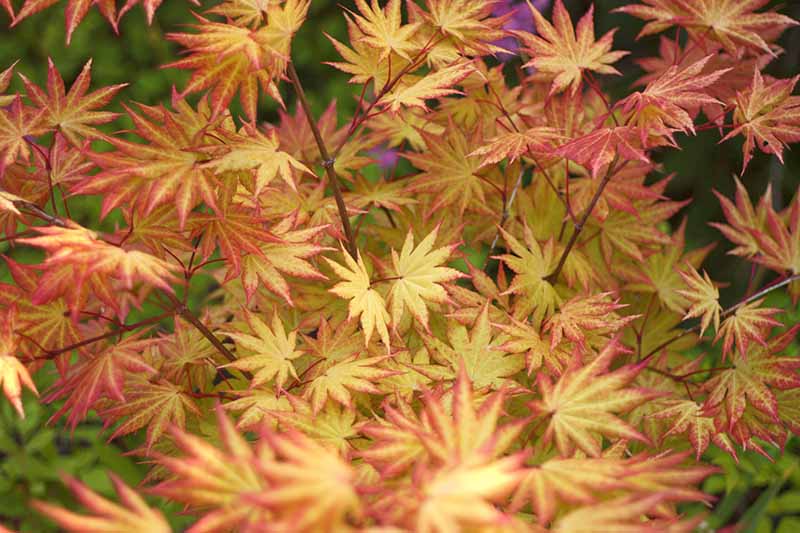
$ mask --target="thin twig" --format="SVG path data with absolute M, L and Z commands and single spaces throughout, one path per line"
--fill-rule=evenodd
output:
M 288 68 L 289 77 L 299 101 L 304 111 L 306 118 L 316 142 L 328 179 L 333 191 L 337 207 L 342 223 L 347 243 L 348 252 L 355 259 L 357 255 L 357 247 L 338 179 L 334 169 L 335 160 L 331 158 L 315 120 L 312 115 L 310 106 L 293 63 L 289 63 Z
M 564 250 L 554 271 L 544 279 L 553 285 L 556 282 L 563 268 L 569 254 L 577 242 L 578 238 L 586 224 L 589 217 L 592 213 L 604 190 L 610 181 L 616 169 L 619 156 L 617 155 L 609 166 L 598 188 L 580 219 L 574 226 L 574 230 Z
M 729 308 L 722 311 L 721 317 L 727 317 L 741 307 L 759 299 L 771 292 L 775 290 L 783 287 L 795 281 L 800 280 L 800 274 L 795 274 L 784 279 L 766 286 L 754 294 L 742 300 Z M 690 334 L 700 331 L 701 327 L 699 324 L 682 332 L 663 342 L 654 348 L 644 357 L 643 361 L 647 361 L 657 353 L 674 342 Z
M 222 355 L 232 362 L 236 361 L 236 357 L 224 345 L 200 320 L 189 308 L 174 295 L 164 290 L 163 293 L 170 301 L 174 307 L 174 311 L 194 326 Z

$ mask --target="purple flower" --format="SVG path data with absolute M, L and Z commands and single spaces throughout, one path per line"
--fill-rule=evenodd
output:
M 368 154 L 375 159 L 377 163 L 382 169 L 389 170 L 393 169 L 397 164 L 399 159 L 399 155 L 396 149 L 392 148 L 388 148 L 384 145 L 380 145 L 369 151 Z
M 504 30 L 520 30 L 535 33 L 535 28 L 532 13 L 524 0 L 501 0 L 494 5 L 492 13 L 494 16 L 499 17 L 509 14 L 511 15 L 503 26 Z M 500 61 L 508 61 L 516 57 L 520 45 L 516 38 L 509 36 L 494 42 L 493 44 L 509 51 L 509 53 L 499 53 L 497 56 Z M 537 10 L 541 11 L 545 9 L 551 4 L 551 0 L 532 0 L 532 4 Z

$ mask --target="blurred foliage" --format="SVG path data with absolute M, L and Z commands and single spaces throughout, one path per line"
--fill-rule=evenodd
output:
M 178 57 L 178 47 L 163 38 L 165 31 L 175 31 L 192 22 L 192 5 L 184 0 L 171 0 L 160 7 L 152 26 L 147 26 L 142 8 L 134 8 L 121 22 L 118 36 L 94 9 L 74 33 L 71 46 L 65 47 L 63 6 L 47 9 L 7 31 L 8 15 L 0 13 L 0 70 L 19 59 L 18 71 L 39 84 L 45 83 L 48 57 L 52 59 L 67 82 L 75 77 L 88 58 L 93 58 L 93 86 L 128 83 L 122 94 L 124 100 L 150 104 L 169 103 L 173 85 L 181 87 L 189 77 L 186 71 L 158 68 Z M 20 420 L 5 401 L 0 404 L 0 521 L 24 531 L 45 532 L 55 528 L 27 509 L 26 500 L 36 497 L 69 506 L 73 500 L 59 480 L 60 472 L 75 476 L 109 497 L 113 492 L 105 471 L 112 470 L 129 484 L 140 483 L 147 469 L 123 453 L 139 446 L 135 435 L 107 444 L 99 420 L 84 422 L 72 433 L 60 422 L 46 424 L 60 405 L 42 405 L 28 392 L 24 400 L 27 418 Z M 706 458 L 720 467 L 722 472 L 708 479 L 703 489 L 720 498 L 700 528 L 707 532 L 740 520 L 745 532 L 800 532 L 800 444 L 796 439 L 787 444 L 786 453 L 774 463 L 751 451 L 741 453 L 738 465 L 726 453 L 710 450 Z M 680 139 L 681 151 L 665 151 L 660 176 L 674 175 L 667 194 L 676 199 L 692 198 L 691 204 L 672 221 L 673 226 L 688 216 L 687 245 L 699 246 L 718 240 L 718 234 L 707 222 L 723 218 L 712 188 L 730 197 L 741 163 L 741 145 L 731 141 L 719 145 L 720 134 L 711 130 Z M 338 57 L 323 32 L 343 41 L 346 37 L 342 7 L 352 7 L 353 1 L 313 0 L 308 20 L 295 40 L 293 56 L 315 112 L 319 115 L 331 100 L 337 100 L 342 122 L 354 112 L 359 87 L 348 86 L 346 75 L 322 63 Z M 634 40 L 642 22 L 610 10 L 627 2 L 619 0 L 597 0 L 595 20 L 598 34 L 618 26 L 614 48 L 633 51 L 617 67 L 628 76 L 605 80 L 612 95 L 636 81 L 635 58 L 655 54 L 659 37 Z M 775 158 L 759 153 L 750 164 L 746 186 L 759 197 L 769 183 L 773 185 L 774 205 L 782 208 L 800 186 L 800 155 L 789 150 L 783 167 Z M 752 272 L 744 262 L 725 255 L 726 249 L 718 246 L 704 264 L 713 278 L 730 284 L 723 292 L 723 303 L 735 302 L 744 292 Z M 800 29 L 786 32 L 781 42 L 786 52 L 771 64 L 767 72 L 778 77 L 788 77 L 800 71 Z M 76 221 L 97 227 L 100 200 L 91 198 L 70 204 Z M 189 304 L 196 310 L 215 284 L 210 278 L 193 284 Z M 767 304 L 782 308 L 800 322 L 800 313 L 785 294 L 772 294 Z M 772 1 L 769 6 L 800 20 L 800 2 Z M 178 530 L 187 524 L 176 506 L 161 508 Z M 266 121 L 277 120 L 277 104 L 262 99 L 261 117 Z M 566 1 L 573 13 L 582 13 L 592 4 L 590 0 Z M 37 373 L 37 385 L 42 392 L 49 385 L 45 373 Z M 101 229 L 112 229 L 115 221 L 113 215 L 104 220 Z M 283 87 L 286 104 L 293 108 L 293 96 Z M 8 281 L 8 272 L 0 269 L 0 281 Z M 128 127 L 123 119 L 109 129 Z M 22 84 L 16 79 L 11 89 L 22 90 Z M 479 251 L 469 252 L 482 262 Z M 0 253 L 8 252 L 5 243 L 0 246 Z

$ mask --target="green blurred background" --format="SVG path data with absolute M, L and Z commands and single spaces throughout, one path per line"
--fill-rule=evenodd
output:
M 192 21 L 192 5 L 184 0 L 169 0 L 158 9 L 153 25 L 147 26 L 142 8 L 135 8 L 122 19 L 117 36 L 93 7 L 74 35 L 70 47 L 65 46 L 63 2 L 23 21 L 15 29 L 8 29 L 9 18 L 0 12 L 0 70 L 19 59 L 17 70 L 39 84 L 45 83 L 48 57 L 52 58 L 68 84 L 88 59 L 93 58 L 93 87 L 128 82 L 119 99 L 149 104 L 168 103 L 172 85 L 182 87 L 189 75 L 186 71 L 158 67 L 178 57 L 178 48 L 163 38 L 166 31 L 179 31 Z M 46 424 L 59 405 L 42 406 L 30 394 L 25 397 L 26 420 L 20 420 L 6 402 L 0 402 L 0 522 L 23 531 L 44 532 L 54 528 L 27 509 L 25 502 L 32 497 L 72 506 L 71 498 L 58 479 L 59 471 L 74 475 L 109 496 L 112 488 L 104 472 L 111 469 L 132 485 L 141 482 L 147 468 L 123 454 L 141 444 L 135 436 L 106 444 L 99 420 L 88 420 L 71 434 L 62 422 Z M 800 529 L 800 473 L 797 468 L 800 451 L 796 438 L 788 445 L 786 454 L 774 464 L 752 453 L 743 453 L 739 466 L 724 454 L 709 451 L 706 457 L 723 468 L 725 473 L 708 479 L 705 489 L 721 497 L 703 528 L 709 530 L 743 519 L 747 531 L 790 533 Z M 718 145 L 719 134 L 708 130 L 695 137 L 680 137 L 681 149 L 655 156 L 664 163 L 664 172 L 677 174 L 667 192 L 674 199 L 692 198 L 692 202 L 672 223 L 688 216 L 687 245 L 694 248 L 718 240 L 719 234 L 706 223 L 723 219 L 712 188 L 730 196 L 733 190 L 733 177 L 741 168 L 741 142 L 733 141 Z M 293 55 L 316 114 L 321 113 L 331 99 L 337 99 L 342 122 L 351 116 L 357 95 L 344 74 L 321 63 L 338 57 L 323 32 L 347 41 L 341 6 L 352 7 L 352 1 L 313 0 L 307 21 L 294 41 Z M 656 53 L 657 38 L 634 41 L 642 21 L 609 11 L 628 2 L 601 0 L 596 3 L 596 25 L 598 34 L 619 26 L 614 48 L 633 51 L 617 67 L 627 76 L 606 80 L 613 95 L 625 91 L 640 73 L 632 60 Z M 790 149 L 783 167 L 776 159 L 759 153 L 750 164 L 745 181 L 752 194 L 760 195 L 768 183 L 773 183 L 775 207 L 784 207 L 794 195 L 800 181 L 800 156 Z M 713 279 L 731 284 L 722 294 L 726 305 L 738 299 L 744 291 L 751 270 L 745 263 L 725 255 L 726 246 L 717 246 L 705 265 Z M 785 32 L 779 44 L 787 51 L 766 69 L 775 77 L 788 77 L 800 72 L 800 28 Z M 800 20 L 800 1 L 771 2 L 769 6 Z M 783 307 L 795 322 L 800 316 L 785 295 L 773 293 L 768 304 Z M 178 531 L 189 523 L 176 506 L 162 507 Z M 565 1 L 573 14 L 580 14 L 591 5 L 588 0 Z M 278 116 L 274 104 L 263 103 L 262 120 L 273 121 Z M 97 206 L 85 205 L 81 218 L 96 225 Z M 52 379 L 42 372 L 37 377 L 38 390 L 45 390 Z M 14 81 L 11 89 L 23 90 L 19 80 Z M 122 119 L 113 128 L 128 127 Z M 0 280 L 7 281 L 7 272 L 0 271 Z M 285 92 L 287 102 L 292 102 L 291 94 Z

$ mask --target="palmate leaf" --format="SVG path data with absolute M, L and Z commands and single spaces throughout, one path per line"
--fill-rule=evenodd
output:
M 487 526 L 502 521 L 503 517 L 491 503 L 500 501 L 515 488 L 521 479 L 521 465 L 526 453 L 506 454 L 526 422 L 522 419 L 507 423 L 500 423 L 505 403 L 505 393 L 497 392 L 489 396 L 476 409 L 476 400 L 466 367 L 462 364 L 452 391 L 430 391 L 423 396 L 423 408 L 417 416 L 408 404 L 402 403 L 395 408 L 385 404 L 387 419 L 369 423 L 361 430 L 375 442 L 360 454 L 384 475 L 394 478 L 404 473 L 413 463 L 419 486 L 411 488 L 408 494 L 392 491 L 383 496 L 380 507 L 411 500 L 415 508 L 415 514 L 398 518 L 416 531 L 457 531 L 466 524 Z
M 533 5 L 529 3 L 536 25 L 537 35 L 519 31 L 514 34 L 522 40 L 523 45 L 532 58 L 525 66 L 534 68 L 552 79 L 550 95 L 561 92 L 569 87 L 573 95 L 577 92 L 581 84 L 584 69 L 603 74 L 621 74 L 611 65 L 629 53 L 622 51 L 611 51 L 614 29 L 596 41 L 593 22 L 594 6 L 580 19 L 575 29 L 562 0 L 556 0 L 553 10 L 554 25 L 549 23 Z
M 403 107 L 418 107 L 427 110 L 426 100 L 454 94 L 462 93 L 453 87 L 462 81 L 474 71 L 474 66 L 469 62 L 459 62 L 440 69 L 426 75 L 410 85 L 400 84 L 380 101 L 388 105 L 392 112 L 397 112 Z
M 390 316 L 386 308 L 384 297 L 371 286 L 370 276 L 359 252 L 357 261 L 342 249 L 346 267 L 325 257 L 325 259 L 337 275 L 344 280 L 335 285 L 330 291 L 339 296 L 349 300 L 348 308 L 349 312 L 348 318 L 360 318 L 365 338 L 365 344 L 367 346 L 376 328 L 382 340 L 388 351 L 390 345 L 389 332 L 387 326 L 390 320 Z
M 199 24 L 191 26 L 197 33 L 169 33 L 166 38 L 177 42 L 189 50 L 190 54 L 186 58 L 170 63 L 167 67 L 193 70 L 192 77 L 179 96 L 183 97 L 189 94 L 211 88 L 210 96 L 212 113 L 215 117 L 223 113 L 238 91 L 246 117 L 255 122 L 257 111 L 258 94 L 263 90 L 282 103 L 281 98 L 274 81 L 282 76 L 286 67 L 286 59 L 290 54 L 291 39 L 305 19 L 310 2 L 306 0 L 289 0 L 282 5 L 274 3 L 267 8 L 267 24 L 254 31 L 247 28 L 228 23 L 213 22 L 197 15 Z
M 319 412 L 329 398 L 348 408 L 353 408 L 352 392 L 361 392 L 373 394 L 380 394 L 380 389 L 375 385 L 379 380 L 397 374 L 397 372 L 379 367 L 378 364 L 387 358 L 387 356 L 378 356 L 360 359 L 355 356 L 330 365 L 308 385 L 303 395 L 310 400 L 314 413 Z
M 555 128 L 544 126 L 538 126 L 519 132 L 514 131 L 503 133 L 474 151 L 469 155 L 479 155 L 484 156 L 481 166 L 497 163 L 507 157 L 511 164 L 517 159 L 531 151 L 536 152 L 548 151 L 552 149 L 551 142 L 564 139 Z
M 586 332 L 600 329 L 615 333 L 637 317 L 635 316 L 620 317 L 614 312 L 627 306 L 616 301 L 609 301 L 610 293 L 600 293 L 589 296 L 583 296 L 579 295 L 564 303 L 559 307 L 559 311 L 547 320 L 544 327 L 544 331 L 549 331 L 551 336 L 551 350 L 558 346 L 564 337 L 584 348 L 586 339 Z
M 540 524 L 548 524 L 555 516 L 560 504 L 585 505 L 597 504 L 605 499 L 605 495 L 611 492 L 647 497 L 655 494 L 663 496 L 665 500 L 678 501 L 711 501 L 710 497 L 697 490 L 686 487 L 696 483 L 717 470 L 713 467 L 700 466 L 680 468 L 686 457 L 684 453 L 652 457 L 642 454 L 628 458 L 603 457 L 575 458 L 554 458 L 529 469 L 515 496 L 515 501 L 530 500 Z
M 549 422 L 543 437 L 545 444 L 554 441 L 561 456 L 570 458 L 577 449 L 594 458 L 601 455 L 601 437 L 632 439 L 647 443 L 648 438 L 617 416 L 659 395 L 659 393 L 642 389 L 626 387 L 642 369 L 641 365 L 628 365 L 609 372 L 609 364 L 624 351 L 617 338 L 607 344 L 594 360 L 584 366 L 574 365 L 564 373 L 555 384 L 543 373 L 537 374 L 537 383 L 541 398 L 532 402 L 530 407 L 535 417 L 540 417 Z
M 2 385 L 4 395 L 13 406 L 20 416 L 24 418 L 24 413 L 21 396 L 23 384 L 38 396 L 38 391 L 27 369 L 17 357 L 18 336 L 15 328 L 16 308 L 12 306 L 0 312 L 0 385 Z
M 256 372 L 251 381 L 251 387 L 257 387 L 269 381 L 273 381 L 276 388 L 280 391 L 290 375 L 294 378 L 298 378 L 295 368 L 292 361 L 302 355 L 301 351 L 296 349 L 296 331 L 287 332 L 277 312 L 273 312 L 272 320 L 269 326 L 257 316 L 245 310 L 245 319 L 250 331 L 256 335 L 239 331 L 227 332 L 228 336 L 234 339 L 237 349 L 237 361 L 221 366 Z
M 114 120 L 120 114 L 111 112 L 97 110 L 106 106 L 118 91 L 128 84 L 112 85 L 87 94 L 91 80 L 91 59 L 87 62 L 73 83 L 69 91 L 65 90 L 64 82 L 52 59 L 48 58 L 47 93 L 22 75 L 28 97 L 36 108 L 42 111 L 42 125 L 51 128 L 55 128 L 75 146 L 80 147 L 83 139 L 99 138 L 101 134 L 94 126 Z
M 31 266 L 18 263 L 7 257 L 3 257 L 16 285 L 0 284 L 0 303 L 8 308 L 16 307 L 17 313 L 15 324 L 16 332 L 23 334 L 18 336 L 18 348 L 22 354 L 31 358 L 39 356 L 42 348 L 46 350 L 57 350 L 81 341 L 80 327 L 69 316 L 69 307 L 63 298 L 57 298 L 47 302 L 34 302 L 33 299 L 40 284 L 40 273 Z M 63 371 L 69 353 L 63 357 L 57 357 L 55 361 L 59 370 Z M 29 340 L 34 338 L 35 344 Z
M 32 506 L 38 511 L 57 523 L 64 531 L 78 533 L 96 532 L 135 533 L 141 531 L 156 533 L 170 533 L 172 529 L 160 511 L 149 507 L 142 497 L 129 487 L 113 473 L 108 473 L 121 504 L 117 504 L 104 498 L 76 479 L 69 476 L 64 476 L 64 482 L 79 502 L 89 510 L 91 514 L 79 514 L 44 501 L 38 500 L 32 501 Z
M 770 30 L 782 29 L 798 23 L 787 16 L 769 12 L 758 13 L 754 11 L 765 6 L 769 0 L 642 0 L 643 5 L 630 5 L 618 8 L 618 10 L 649 21 L 640 32 L 639 37 L 662 32 L 677 24 L 690 31 L 694 40 L 708 38 L 718 41 L 730 54 L 739 55 L 739 47 L 743 46 L 755 52 L 774 53 L 762 36 Z
M 277 136 L 274 131 L 270 134 L 265 134 L 255 129 L 250 130 L 245 129 L 237 134 L 229 134 L 225 145 L 214 147 L 218 153 L 204 166 L 214 169 L 215 173 L 220 174 L 225 172 L 246 170 L 253 171 L 254 177 L 254 185 L 253 196 L 258 196 L 278 176 L 291 187 L 295 189 L 295 173 L 300 172 L 314 173 L 289 154 L 278 149 L 279 143 Z
M 188 530 L 194 533 L 212 532 L 233 528 L 247 529 L 272 519 L 272 513 L 253 500 L 251 496 L 265 489 L 269 483 L 258 470 L 257 460 L 264 448 L 253 449 L 219 406 L 216 411 L 221 447 L 216 447 L 197 436 L 176 428 L 172 430 L 172 436 L 182 455 L 177 457 L 159 456 L 157 461 L 175 475 L 153 487 L 152 492 L 204 511 L 202 517 Z
M 199 415 L 200 411 L 194 401 L 181 386 L 166 381 L 152 382 L 146 380 L 144 376 L 137 375 L 128 381 L 124 391 L 126 402 L 114 405 L 99 412 L 106 428 L 120 420 L 124 420 L 112 433 L 109 440 L 131 433 L 145 427 L 147 427 L 145 445 L 148 452 L 171 425 L 181 428 L 185 428 L 187 411 L 192 414 Z
M 52 386 L 43 400 L 47 403 L 65 399 L 64 403 L 52 417 L 51 422 L 67 413 L 67 425 L 74 429 L 86 416 L 89 410 L 93 408 L 102 397 L 122 403 L 126 401 L 124 390 L 126 382 L 132 374 L 153 375 L 158 372 L 144 361 L 141 355 L 145 350 L 157 343 L 158 339 L 148 338 L 143 340 L 140 335 L 131 335 L 118 343 L 104 347 L 97 352 L 84 355 L 75 363 L 70 365 L 66 372 Z
M 347 516 L 358 516 L 363 506 L 356 490 L 356 471 L 342 456 L 295 430 L 280 434 L 267 431 L 263 436 L 272 451 L 271 455 L 263 454 L 258 464 L 258 470 L 268 481 L 270 488 L 252 496 L 253 500 L 270 509 L 279 516 L 285 531 L 301 531 L 336 530 L 344 527 Z
M 517 294 L 521 297 L 517 305 L 526 310 L 533 310 L 535 322 L 540 322 L 542 318 L 552 314 L 556 306 L 561 302 L 561 298 L 551 283 L 545 279 L 556 267 L 558 260 L 553 239 L 541 246 L 531 232 L 530 228 L 526 226 L 524 230 L 524 245 L 500 227 L 500 232 L 514 255 L 508 254 L 495 257 L 503 262 L 516 274 L 505 293 Z
M 624 160 L 637 160 L 645 164 L 650 162 L 642 147 L 638 133 L 632 126 L 618 126 L 614 127 L 602 127 L 591 133 L 574 139 L 558 148 L 555 154 L 578 163 L 590 170 L 593 178 L 598 176 L 601 169 L 606 168 L 617 158 Z
M 688 299 L 691 305 L 686 312 L 684 319 L 696 317 L 700 317 L 701 321 L 700 337 L 702 337 L 708 326 L 713 322 L 715 331 L 719 331 L 721 307 L 719 303 L 719 291 L 717 287 L 711 280 L 705 270 L 702 277 L 694 267 L 687 265 L 687 269 L 679 272 L 688 288 L 677 291 Z
M 294 305 L 291 295 L 289 282 L 284 275 L 310 280 L 323 280 L 328 279 L 308 260 L 320 253 L 332 249 L 316 243 L 328 226 L 319 226 L 294 229 L 296 221 L 292 218 L 287 218 L 270 228 L 270 232 L 277 240 L 273 242 L 263 242 L 258 245 L 261 254 L 248 254 L 242 260 L 242 281 L 247 297 L 251 299 L 262 284 L 270 291 L 282 297 L 290 305 Z
M 406 309 L 428 330 L 428 310 L 425 302 L 444 303 L 449 300 L 444 284 L 466 276 L 453 268 L 441 266 L 457 247 L 457 244 L 433 249 L 437 237 L 439 226 L 429 234 L 414 248 L 414 234 L 409 230 L 400 254 L 392 249 L 392 260 L 395 272 L 399 279 L 392 280 L 388 296 L 390 304 L 392 325 L 396 328 L 400 322 Z
M 392 52 L 409 61 L 411 60 L 411 55 L 420 45 L 412 38 L 420 23 L 402 24 L 401 0 L 389 0 L 384 7 L 381 7 L 377 0 L 371 0 L 371 4 L 367 4 L 366 0 L 356 0 L 357 13 L 350 11 L 353 19 L 363 34 L 358 40 L 364 44 L 380 51 L 379 61 L 386 59 Z
M 454 378 L 463 365 L 471 382 L 476 388 L 490 387 L 496 390 L 510 384 L 509 378 L 525 368 L 525 357 L 521 353 L 507 354 L 500 348 L 508 338 L 504 335 L 492 335 L 488 304 L 482 308 L 470 330 L 454 321 L 448 325 L 447 343 L 430 336 L 423 337 L 434 360 L 449 367 Z
M 61 293 L 80 293 L 87 278 L 94 274 L 119 279 L 125 288 L 132 290 L 134 283 L 142 282 L 152 287 L 157 287 L 169 292 L 173 291 L 170 283 L 176 281 L 175 272 L 179 270 L 177 266 L 144 252 L 136 250 L 128 250 L 101 240 L 95 232 L 72 223 L 66 227 L 51 226 L 37 227 L 36 231 L 42 235 L 19 240 L 21 242 L 41 248 L 49 253 L 44 265 L 48 272 L 62 271 L 66 273 L 72 271 L 71 279 L 66 276 L 62 281 Z
M 714 374 L 702 387 L 709 392 L 705 404 L 710 407 L 724 406 L 729 430 L 742 418 L 746 408 L 750 406 L 763 413 L 776 422 L 780 420 L 775 390 L 788 390 L 800 387 L 800 376 L 796 369 L 800 367 L 800 357 L 777 355 L 788 347 L 800 329 L 800 324 L 762 344 L 752 344 L 747 354 L 736 352 L 731 353 L 732 367 Z
M 663 435 L 664 439 L 674 435 L 686 434 L 695 452 L 695 457 L 698 461 L 712 442 L 720 448 L 726 451 L 735 458 L 736 450 L 728 435 L 720 430 L 714 417 L 714 413 L 692 400 L 669 399 L 665 401 L 664 408 L 649 414 L 653 418 L 670 420 L 671 428 Z
M 416 167 L 423 171 L 414 177 L 408 187 L 409 192 L 423 192 L 435 195 L 433 201 L 428 208 L 430 213 L 446 207 L 455 207 L 462 216 L 467 209 L 486 213 L 486 186 L 480 173 L 481 161 L 479 157 L 470 155 L 479 143 L 479 133 L 477 129 L 470 135 L 451 124 L 444 137 L 421 130 L 420 134 L 428 150 L 422 153 L 411 152 L 403 155 Z
M 752 82 L 750 88 L 736 94 L 736 109 L 734 113 L 734 127 L 722 140 L 727 140 L 742 133 L 745 138 L 743 149 L 744 158 L 742 172 L 746 169 L 756 146 L 763 152 L 773 154 L 783 163 L 783 149 L 787 144 L 800 140 L 800 97 L 791 95 L 800 76 L 791 79 L 775 80 L 766 85 L 759 69 L 754 69 Z
M 718 328 L 715 342 L 721 338 L 723 339 L 722 347 L 724 356 L 731 356 L 734 343 L 738 349 L 738 353 L 743 357 L 746 357 L 750 343 L 755 342 L 763 346 L 767 345 L 766 339 L 773 327 L 780 326 L 780 322 L 771 317 L 781 312 L 780 309 L 759 307 L 764 302 L 763 298 L 738 307 L 733 314 L 724 319 L 722 325 Z
M 114 137 L 103 137 L 116 148 L 110 152 L 93 152 L 89 154 L 92 161 L 101 168 L 101 172 L 88 177 L 73 188 L 72 192 L 80 194 L 103 194 L 102 215 L 106 215 L 115 208 L 123 205 L 134 206 L 145 216 L 161 205 L 171 203 L 176 209 L 182 230 L 190 211 L 202 202 L 213 209 L 217 207 L 216 183 L 212 172 L 198 164 L 204 159 L 196 150 L 204 140 L 202 132 L 212 124 L 207 104 L 201 100 L 196 109 L 183 102 L 176 105 L 176 111 L 171 111 L 162 106 L 154 108 L 140 105 L 141 115 L 124 105 L 128 115 L 135 125 L 134 133 L 147 143 L 143 144 Z
M 715 83 L 731 69 L 721 69 L 710 73 L 702 74 L 704 68 L 712 57 L 710 55 L 682 69 L 677 65 L 669 68 L 655 80 L 649 83 L 643 91 L 632 94 L 619 103 L 625 113 L 632 113 L 631 122 L 641 129 L 641 136 L 658 134 L 665 135 L 673 145 L 672 131 L 681 131 L 687 133 L 695 133 L 693 117 L 701 107 L 722 103 L 702 90 Z

